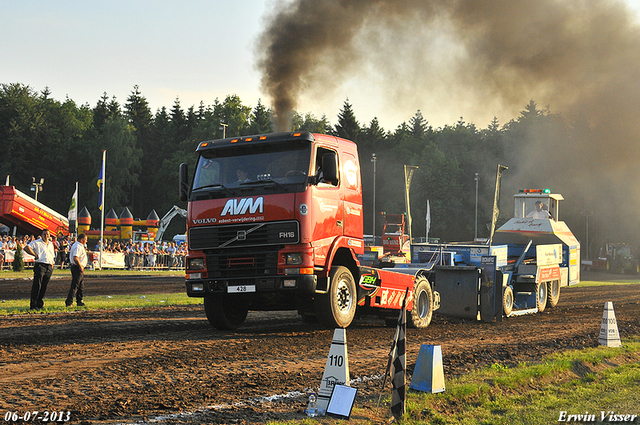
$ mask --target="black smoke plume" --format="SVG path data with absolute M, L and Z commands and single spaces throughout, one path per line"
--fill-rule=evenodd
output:
M 278 3 L 260 40 L 259 47 L 263 88 L 271 98 L 279 130 L 289 129 L 290 115 L 303 95 L 328 96 L 345 81 L 361 78 L 379 82 L 370 89 L 383 92 L 386 104 L 380 105 L 380 111 L 402 106 L 409 116 L 420 108 L 428 120 L 430 110 L 446 109 L 454 112 L 454 117 L 481 117 L 488 122 L 493 115 L 513 119 L 530 99 L 588 130 L 572 137 L 555 134 L 531 134 L 511 156 L 508 170 L 503 177 L 512 187 L 551 186 L 567 198 L 565 209 L 573 215 L 574 226 L 579 228 L 589 215 L 612 238 L 637 237 L 640 229 L 634 213 L 640 209 L 639 171 L 640 143 L 640 33 L 637 18 L 621 0 L 293 0 Z

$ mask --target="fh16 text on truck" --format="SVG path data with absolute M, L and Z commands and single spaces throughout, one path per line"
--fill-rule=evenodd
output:
M 408 325 L 425 328 L 442 302 L 447 308 L 446 314 L 478 317 L 488 321 L 502 316 L 503 307 L 509 315 L 520 310 L 541 309 L 540 298 L 549 288 L 559 294 L 559 286 L 569 284 L 569 262 L 577 250 L 547 236 L 543 241 L 553 247 L 540 248 L 544 263 L 534 257 L 539 246 L 528 241 L 526 232 L 517 232 L 518 242 L 512 245 L 465 247 L 466 256 L 451 246 L 412 245 L 412 262 L 392 269 L 364 265 L 361 260 L 364 256 L 362 190 L 357 148 L 353 142 L 331 136 L 301 132 L 259 135 L 202 142 L 197 147 L 198 158 L 193 176 L 189 178 L 186 164 L 180 165 L 180 199 L 188 202 L 187 233 L 189 252 L 186 261 L 186 286 L 189 297 L 203 297 L 206 315 L 211 324 L 218 329 L 235 329 L 243 323 L 249 310 L 296 310 L 305 318 L 315 317 L 328 328 L 349 326 L 357 314 L 378 314 L 392 323 L 407 294 Z M 480 257 L 497 258 L 489 274 Z M 452 288 L 460 286 L 460 280 L 467 282 L 465 293 L 459 294 Z M 527 265 L 526 275 L 517 272 L 522 265 Z M 506 258 L 518 257 L 519 265 Z M 501 239 L 510 239 L 507 231 Z M 548 254 L 556 248 L 555 257 Z M 536 262 L 545 265 L 536 269 Z

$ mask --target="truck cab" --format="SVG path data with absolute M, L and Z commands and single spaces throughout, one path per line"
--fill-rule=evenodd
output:
M 206 315 L 215 327 L 225 329 L 234 328 L 244 321 L 248 310 L 298 309 L 302 314 L 318 312 L 313 305 L 328 294 L 330 276 L 340 265 L 354 276 L 358 275 L 356 255 L 364 253 L 362 213 L 362 192 L 356 143 L 331 136 L 301 132 L 297 133 L 278 133 L 201 142 L 196 149 L 198 156 L 193 178 L 189 181 L 186 164 L 181 165 L 180 197 L 188 202 L 187 225 L 188 254 L 186 259 L 187 295 L 194 297 L 204 297 Z M 342 299 L 335 302 L 347 313 L 345 318 L 336 313 L 326 317 L 328 324 L 342 325 L 353 318 L 355 302 L 355 283 L 332 295 Z
M 559 220 L 559 202 L 565 199 L 559 194 L 554 194 L 548 189 L 525 189 L 514 195 L 514 199 L 515 203 L 514 208 L 514 218 L 530 218 L 536 211 L 537 205 L 541 205 L 543 211 L 548 211 L 549 217 L 555 220 Z
M 210 323 L 218 329 L 235 329 L 243 323 L 249 310 L 297 310 L 305 320 L 317 320 L 327 328 L 350 326 L 357 312 L 378 314 L 386 320 L 404 307 L 407 311 L 407 325 L 427 328 L 438 305 L 437 296 L 422 270 L 397 272 L 364 266 L 358 261 L 364 253 L 362 191 L 357 149 L 354 142 L 332 136 L 305 132 L 290 132 L 231 138 L 203 142 L 198 145 L 195 171 L 190 179 L 186 163 L 180 166 L 180 199 L 188 202 L 187 225 L 186 290 L 189 297 L 203 297 L 205 313 Z

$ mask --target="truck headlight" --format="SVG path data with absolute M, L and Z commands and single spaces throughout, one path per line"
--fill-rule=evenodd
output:
M 289 265 L 298 265 L 302 264 L 303 260 L 303 255 L 300 253 L 286 253 L 285 256 L 286 264 Z
M 204 270 L 205 268 L 205 262 L 204 258 L 190 258 L 192 259 L 188 259 L 187 265 L 187 269 L 190 270 Z

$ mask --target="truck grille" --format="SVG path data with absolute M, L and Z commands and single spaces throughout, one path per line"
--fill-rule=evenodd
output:
M 300 235 L 298 222 L 294 220 L 290 221 L 241 224 L 236 225 L 197 227 L 189 230 L 189 248 L 193 250 L 215 250 L 224 248 L 255 247 L 284 244 L 294 244 L 299 242 Z
M 206 256 L 207 266 L 210 278 L 224 278 L 247 277 L 253 276 L 257 277 L 264 276 L 275 275 L 277 272 L 278 250 L 261 251 L 263 250 L 230 249 L 222 251 L 208 251 Z

